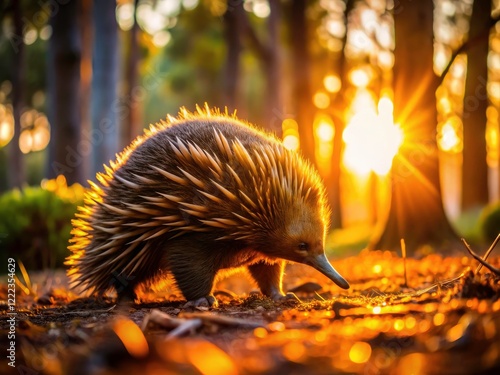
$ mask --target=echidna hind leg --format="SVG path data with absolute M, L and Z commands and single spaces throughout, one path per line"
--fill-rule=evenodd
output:
M 119 282 L 117 286 L 115 283 L 115 289 L 117 293 L 117 302 L 121 303 L 125 303 L 134 302 L 134 301 L 137 297 L 136 292 L 135 294 L 135 289 L 136 283 L 132 284 L 130 283 L 126 285 L 124 285 L 120 283 Z
M 185 306 L 217 306 L 217 300 L 212 294 L 213 285 L 217 271 L 217 267 L 214 263 L 215 259 L 211 255 L 210 251 L 204 251 L 199 246 L 203 243 L 191 241 L 189 244 L 181 244 L 178 246 L 169 247 L 167 251 L 168 255 L 169 268 L 174 276 L 177 285 L 188 302 Z M 191 249 L 187 252 L 186 247 Z
M 258 263 L 248 266 L 248 270 L 258 285 L 262 293 L 267 296 L 272 298 L 274 300 L 279 300 L 284 298 L 285 296 L 282 291 L 282 280 L 284 265 L 284 261 L 280 261 L 274 264 L 270 264 L 263 262 Z

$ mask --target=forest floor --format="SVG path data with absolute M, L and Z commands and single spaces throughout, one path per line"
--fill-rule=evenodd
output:
M 341 290 L 316 271 L 306 266 L 289 264 L 284 280 L 286 290 L 295 292 L 297 299 L 276 303 L 254 292 L 255 288 L 244 275 L 235 275 L 216 285 L 219 308 L 183 308 L 182 295 L 168 287 L 166 292 L 141 292 L 141 300 L 130 306 L 115 306 L 112 299 L 80 298 L 68 290 L 63 271 L 33 275 L 25 292 L 17 287 L 15 325 L 15 368 L 7 366 L 11 315 L 6 302 L 7 290 L 5 283 L 0 285 L 0 340 L 2 351 L 0 361 L 2 374 L 156 374 L 333 374 L 500 374 L 500 277 L 485 269 L 475 273 L 478 263 L 467 255 L 448 257 L 432 255 L 419 259 L 401 259 L 396 253 L 362 251 L 359 255 L 332 261 L 333 266 L 351 283 L 351 290 Z M 497 268 L 500 264 L 500 257 L 496 256 L 487 260 Z

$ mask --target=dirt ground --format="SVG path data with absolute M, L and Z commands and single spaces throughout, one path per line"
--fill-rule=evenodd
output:
M 341 290 L 313 269 L 300 265 L 289 265 L 284 279 L 285 290 L 293 292 L 297 298 L 278 303 L 262 297 L 244 275 L 237 274 L 219 283 L 216 288 L 219 308 L 183 308 L 182 295 L 170 287 L 158 286 L 160 291 L 144 290 L 134 305 L 115 306 L 112 299 L 81 298 L 69 290 L 63 271 L 30 275 L 31 283 L 24 291 L 17 287 L 15 325 L 15 367 L 7 366 L 11 318 L 6 300 L 7 290 L 5 283 L 0 285 L 0 341 L 2 349 L 1 374 L 26 374 L 305 374 L 500 374 L 500 278 L 484 268 L 475 275 L 477 262 L 468 257 L 442 257 L 434 254 L 421 259 L 402 259 L 391 252 L 364 252 L 359 255 L 331 262 L 351 282 L 351 290 Z M 488 261 L 497 268 L 500 264 L 500 256 Z

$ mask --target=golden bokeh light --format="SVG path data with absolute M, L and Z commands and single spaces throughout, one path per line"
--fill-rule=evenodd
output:
M 391 69 L 394 65 L 395 58 L 393 53 L 389 51 L 380 51 L 377 56 L 377 60 L 380 67 L 387 70 Z
M 129 354 L 134 357 L 138 357 L 138 358 L 147 356 L 149 352 L 149 347 L 145 337 L 143 333 L 139 327 L 132 321 L 124 318 L 119 318 L 113 327 L 113 330 L 122 342 Z
M 31 133 L 31 131 L 27 130 L 26 131 L 22 131 L 19 138 L 19 147 L 22 153 L 26 154 L 32 151 L 33 145 L 33 137 Z
M 252 10 L 255 15 L 256 16 L 260 18 L 266 18 L 270 15 L 271 11 L 270 7 L 268 2 L 260 0 L 261 1 L 253 1 L 252 4 Z
M 19 147 L 22 153 L 26 154 L 32 152 L 40 151 L 46 148 L 50 140 L 50 128 L 49 123 L 45 115 L 33 109 L 24 112 L 21 116 L 21 133 L 19 139 Z
M 333 139 L 335 134 L 335 130 L 332 123 L 329 121 L 320 121 L 316 128 L 315 133 L 316 131 L 316 136 L 322 141 L 327 142 L 331 142 Z
M 446 115 L 451 113 L 452 111 L 452 104 L 449 97 L 443 95 L 437 102 L 437 106 L 439 111 Z
M 239 373 L 233 361 L 229 355 L 217 346 L 207 341 L 199 340 L 195 340 L 194 342 L 190 342 L 187 354 L 190 361 L 198 370 L 202 375 L 211 375 L 226 374 L 230 375 Z
M 447 331 L 446 336 L 447 341 L 452 342 L 454 342 L 460 339 L 464 334 L 465 330 L 467 326 L 459 323 L 452 327 Z
M 152 37 L 152 42 L 156 47 L 160 48 L 164 47 L 170 42 L 171 38 L 171 34 L 169 31 L 165 30 L 162 30 L 155 32 Z
M 458 153 L 462 152 L 463 147 L 463 143 L 461 138 L 462 120 L 457 116 L 452 116 L 443 124 L 438 125 L 438 133 L 437 137 L 438 141 L 438 145 L 440 149 L 446 152 L 454 153 Z
M 335 129 L 333 121 L 331 117 L 324 113 L 318 113 L 315 117 L 313 126 L 316 146 L 315 153 L 318 169 L 323 176 L 329 175 L 331 168 L 331 161 L 333 153 L 333 141 L 335 134 Z
M 288 134 L 290 135 L 286 135 L 283 140 L 284 147 L 288 149 L 288 150 L 295 151 L 299 149 L 300 145 L 299 139 L 297 135 L 296 135 Z
M 304 346 L 301 342 L 293 341 L 292 341 L 288 343 L 283 347 L 283 356 L 287 359 L 294 362 L 299 362 L 302 357 L 304 357 L 306 350 Z
M 491 168 L 498 167 L 499 151 L 499 116 L 498 111 L 494 106 L 489 106 L 486 113 L 487 115 L 486 140 L 487 148 L 487 158 L 488 164 Z
M 435 48 L 434 59 L 434 70 L 437 75 L 441 75 L 442 71 L 443 72 L 447 65 L 450 59 L 451 55 L 451 49 L 447 48 L 441 44 L 436 44 Z
M 405 321 L 402 319 L 396 319 L 393 324 L 395 330 L 398 331 L 402 331 L 405 327 Z
M 299 149 L 300 145 L 299 135 L 298 130 L 298 124 L 294 119 L 288 118 L 283 121 L 282 126 L 283 141 L 284 147 L 290 150 L 295 151 Z
M 10 106 L 6 106 L 0 103 L 0 148 L 8 144 L 14 135 L 14 120 L 12 114 L 12 110 Z
M 500 101 L 500 82 L 489 82 L 487 85 L 487 87 L 488 93 L 493 101 Z
M 342 86 L 340 78 L 335 75 L 331 74 L 324 77 L 323 82 L 325 88 L 328 92 L 335 93 L 339 92 Z
M 134 21 L 134 5 L 131 3 L 118 4 L 116 11 L 116 16 L 117 22 L 120 28 L 124 31 L 128 31 L 133 27 Z
M 330 98 L 327 93 L 320 91 L 316 92 L 313 97 L 313 102 L 316 107 L 320 109 L 325 109 L 329 107 L 330 103 Z
M 382 270 L 382 266 L 380 264 L 376 264 L 372 267 L 372 271 L 377 274 L 381 272 Z
M 349 359 L 353 362 L 358 364 L 362 364 L 367 362 L 370 359 L 372 351 L 370 344 L 363 342 L 360 341 L 353 344 L 349 352 Z
M 381 313 L 381 306 L 374 306 L 372 310 L 373 314 L 377 314 L 377 315 Z
M 269 330 L 273 332 L 281 332 L 285 330 L 285 326 L 284 323 L 276 321 L 269 323 L 268 326 Z
M 433 318 L 433 322 L 435 326 L 439 326 L 443 324 L 444 323 L 446 318 L 444 314 L 442 313 L 436 313 Z
M 267 337 L 268 333 L 266 329 L 262 327 L 257 327 L 259 328 L 255 328 L 253 332 L 255 337 L 259 338 L 263 338 Z
M 348 73 L 349 80 L 355 87 L 362 88 L 368 86 L 371 80 L 371 75 L 370 71 L 366 68 L 357 68 L 352 70 Z

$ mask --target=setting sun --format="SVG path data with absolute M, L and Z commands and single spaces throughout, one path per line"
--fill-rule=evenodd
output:
M 343 134 L 343 139 L 346 144 L 344 155 L 344 163 L 347 168 L 361 175 L 365 175 L 372 171 L 379 175 L 385 175 L 390 171 L 392 164 L 392 159 L 396 154 L 403 140 L 403 136 L 401 128 L 393 123 L 392 113 L 393 109 L 392 101 L 386 97 L 382 97 L 378 103 L 378 111 L 374 111 L 375 104 L 362 107 L 358 106 L 355 111 Z M 363 98 L 364 102 L 368 98 Z

